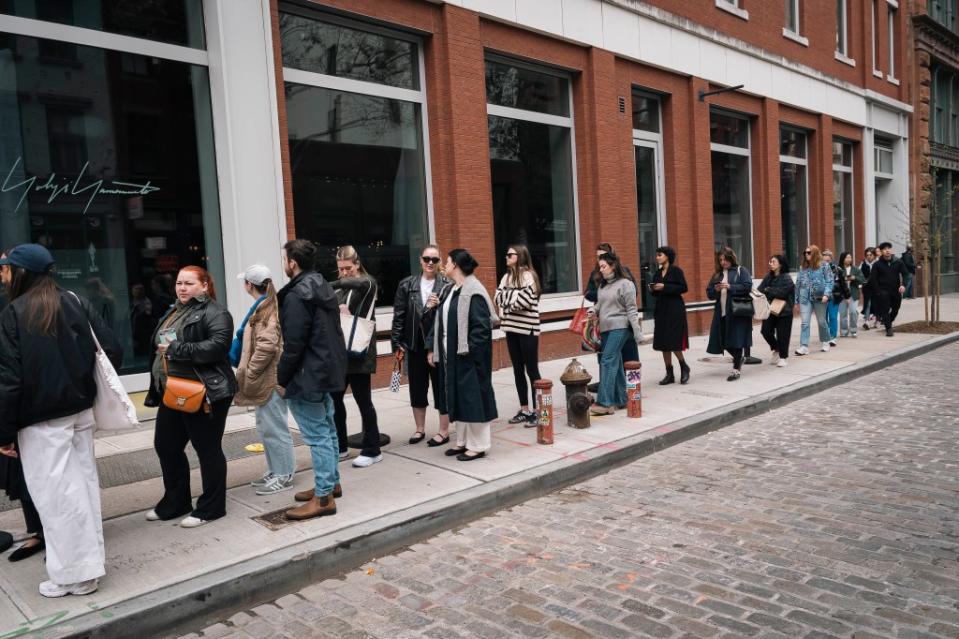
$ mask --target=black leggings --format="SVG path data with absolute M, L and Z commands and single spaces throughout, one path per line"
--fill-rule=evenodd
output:
M 346 387 L 352 390 L 352 395 L 360 410 L 362 421 L 362 446 L 361 455 L 372 457 L 380 455 L 380 436 L 378 428 L 376 411 L 372 401 L 372 374 L 348 374 L 346 378 Z M 344 399 L 345 395 L 345 391 L 330 393 L 334 403 L 334 414 L 340 453 L 347 452 L 348 448 L 346 419 L 347 415 Z
M 227 462 L 222 449 L 222 441 L 228 412 L 233 397 L 213 402 L 210 414 L 201 410 L 196 413 L 187 413 L 173 410 L 163 405 L 159 406 L 154 429 L 154 447 L 160 462 L 165 493 L 154 509 L 163 521 L 188 514 L 204 520 L 212 520 L 226 515 Z M 192 444 L 199 461 L 202 485 L 202 492 L 193 510 L 190 483 L 190 467 L 185 448 L 188 442 Z
M 541 378 L 538 368 L 538 335 L 528 335 L 506 332 L 506 342 L 513 369 L 515 383 L 520 404 L 535 407 L 535 389 L 531 390 L 526 381 L 527 374 L 531 384 Z

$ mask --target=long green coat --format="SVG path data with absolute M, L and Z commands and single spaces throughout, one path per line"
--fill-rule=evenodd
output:
M 457 354 L 458 335 L 457 314 L 460 291 L 457 287 L 452 293 L 448 316 L 441 312 L 437 313 L 435 330 L 441 330 L 440 352 L 433 355 L 439 369 L 437 396 L 439 413 L 447 412 L 452 422 L 487 423 L 498 417 L 492 382 L 492 330 L 489 306 L 483 297 L 476 295 L 471 297 L 468 318 L 468 353 L 461 355 Z

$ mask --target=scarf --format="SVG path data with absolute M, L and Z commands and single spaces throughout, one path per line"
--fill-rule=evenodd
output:
M 244 318 L 233 340 L 229 353 L 229 360 L 233 367 L 238 367 L 240 363 L 242 352 L 243 334 L 249 320 L 259 305 L 267 297 L 263 294 L 253 304 Z
M 489 309 L 492 327 L 498 326 L 499 320 L 492 302 L 485 288 L 475 276 L 469 275 L 465 280 L 460 289 L 460 297 L 457 308 L 457 326 L 458 332 L 457 355 L 464 355 L 469 353 L 468 340 L 468 318 L 471 299 L 474 295 L 482 296 Z M 434 352 L 439 352 L 440 331 L 435 331 L 434 338 Z M 443 318 L 445 324 L 449 318 Z

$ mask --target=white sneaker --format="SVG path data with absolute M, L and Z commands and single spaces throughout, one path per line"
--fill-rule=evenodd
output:
M 266 484 L 255 489 L 255 494 L 260 495 L 269 495 L 289 490 L 293 487 L 293 477 L 290 475 L 286 476 L 272 476 Z
M 147 512 L 145 517 L 147 521 L 156 521 L 160 520 L 160 516 L 156 513 L 155 509 L 152 509 Z
M 49 598 L 57 598 L 69 595 L 86 595 L 95 592 L 98 588 L 98 579 L 91 579 L 91 580 L 70 584 L 63 585 L 57 584 L 51 581 L 44 581 L 39 586 L 39 593 L 43 596 Z
M 254 488 L 260 488 L 266 485 L 273 476 L 272 472 L 266 471 L 261 477 L 250 482 L 250 486 Z
M 348 450 L 343 452 L 339 453 L 339 460 L 340 462 L 348 460 L 350 458 L 350 454 Z
M 835 339 L 829 341 L 829 345 L 832 347 L 836 347 L 837 345 L 837 343 Z
M 773 365 L 777 365 L 781 358 L 778 352 L 774 352 L 772 355 L 770 364 L 771 363 Z
M 777 367 L 782 368 L 787 367 L 788 361 L 788 359 L 780 359 L 777 363 Z
M 823 342 L 821 346 L 821 351 L 824 352 L 828 352 L 830 349 L 830 343 L 828 342 Z
M 808 355 L 809 351 L 807 346 L 800 346 L 800 347 L 796 349 L 795 354 L 801 356 Z
M 199 527 L 208 523 L 208 520 L 203 520 L 195 517 L 191 515 L 187 517 L 180 521 L 179 526 L 185 528 L 194 528 Z
M 355 458 L 352 463 L 352 466 L 360 468 L 368 467 L 383 460 L 382 454 L 373 457 L 366 456 L 364 455 L 360 455 Z

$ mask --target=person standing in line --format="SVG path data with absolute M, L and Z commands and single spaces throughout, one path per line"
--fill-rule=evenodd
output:
M 795 302 L 795 285 L 789 274 L 789 267 L 785 257 L 780 254 L 770 257 L 769 264 L 770 270 L 758 287 L 758 292 L 763 293 L 771 303 L 781 299 L 784 305 L 778 314 L 770 314 L 768 318 L 762 321 L 761 333 L 772 351 L 772 359 L 771 363 L 779 367 L 786 367 L 788 363 L 790 337 L 793 320 L 793 309 Z
M 908 275 L 905 286 L 904 298 L 909 299 L 913 299 L 913 287 L 916 271 L 916 263 L 912 248 L 911 246 L 907 246 L 900 259 L 903 264 L 904 265 Z
M 680 370 L 680 384 L 688 384 L 690 369 L 682 353 L 689 348 L 689 334 L 685 303 L 682 296 L 689 290 L 682 269 L 675 265 L 676 253 L 672 247 L 662 246 L 656 249 L 655 260 L 658 267 L 651 278 L 650 293 L 657 299 L 654 311 L 654 322 L 653 349 L 662 352 L 667 375 L 659 382 L 660 386 L 675 383 L 672 361 L 673 354 L 678 359 Z
M 372 375 L 376 370 L 376 339 L 374 335 L 363 357 L 349 356 L 345 384 L 350 389 L 361 414 L 362 426 L 362 452 L 352 462 L 353 467 L 364 468 L 382 461 L 377 415 L 372 399 Z M 378 289 L 375 281 L 364 268 L 357 252 L 353 246 L 347 245 L 337 249 L 336 258 L 339 279 L 330 283 L 336 293 L 341 313 L 349 316 L 375 319 L 375 307 Z M 340 459 L 348 457 L 347 413 L 344 400 L 345 389 L 332 394 L 339 447 Z
M 116 367 L 122 360 L 122 348 L 103 319 L 82 299 L 56 285 L 53 273 L 55 265 L 49 250 L 38 244 L 21 244 L 0 260 L 10 301 L 0 315 L 0 454 L 21 460 L 24 478 L 41 520 L 46 548 L 46 568 L 49 579 L 38 585 L 41 596 L 52 598 L 96 592 L 99 578 L 106 572 L 99 485 L 94 450 L 94 418 L 92 410 L 98 390 L 95 377 L 95 354 L 97 350 L 91 331 Z
M 871 315 L 871 291 L 868 282 L 872 264 L 874 263 L 877 249 L 874 247 L 867 247 L 864 253 L 864 258 L 859 267 L 864 279 L 864 283 L 861 287 L 862 306 L 861 313 L 864 322 L 862 327 L 865 331 L 870 329 L 869 322 Z
M 810 319 L 814 312 L 818 323 L 818 330 L 822 352 L 828 352 L 830 336 L 826 318 L 827 302 L 831 299 L 834 279 L 831 269 L 823 261 L 819 248 L 815 245 L 808 245 L 805 250 L 796 282 L 797 298 L 800 308 L 801 327 L 800 338 L 800 345 L 795 352 L 796 355 L 803 356 L 809 353 L 808 347 L 810 335 Z
M 721 354 L 726 350 L 733 358 L 733 369 L 726 381 L 738 381 L 741 376 L 744 349 L 752 346 L 752 317 L 733 315 L 732 303 L 734 298 L 748 296 L 752 288 L 752 277 L 748 270 L 740 266 L 736 255 L 732 248 L 727 246 L 718 253 L 716 259 L 716 271 L 707 285 L 706 290 L 707 297 L 715 302 L 707 350 L 711 354 Z
M 237 389 L 236 378 L 228 358 L 233 332 L 233 320 L 226 308 L 217 302 L 214 281 L 206 270 L 198 266 L 186 266 L 180 270 L 175 283 L 176 302 L 160 320 L 152 340 L 154 347 L 150 363 L 150 386 L 144 405 L 158 408 L 154 433 L 154 448 L 159 459 L 163 478 L 164 495 L 155 507 L 146 514 L 147 521 L 168 520 L 187 515 L 178 525 L 185 528 L 198 527 L 226 515 L 227 462 L 221 445 L 229 408 Z M 173 410 L 161 401 L 170 375 L 201 382 L 206 392 L 203 408 L 194 413 Z M 184 449 L 189 441 L 192 445 L 199 460 L 203 491 L 193 507 L 190 483 L 190 465 Z
M 540 377 L 538 366 L 538 352 L 540 325 L 538 305 L 541 292 L 539 278 L 534 268 L 528 248 L 519 244 L 509 246 L 506 253 L 507 270 L 500 282 L 494 297 L 495 304 L 500 310 L 501 328 L 506 335 L 506 342 L 513 370 L 515 384 L 519 398 L 519 411 L 509 420 L 510 424 L 524 424 L 527 428 L 536 426 L 538 422 L 535 403 L 535 390 L 532 386 Z M 528 375 L 529 385 L 526 380 Z
M 840 277 L 844 285 L 843 299 L 840 303 L 839 309 L 840 331 L 840 336 L 856 338 L 858 329 L 858 304 L 860 296 L 860 288 L 865 280 L 860 269 L 853 264 L 853 254 L 844 251 L 840 256 L 839 261 Z
M 599 257 L 606 254 L 616 257 L 615 249 L 608 243 L 600 243 L 595 247 L 596 263 L 589 277 L 584 297 L 586 301 L 596 304 L 598 291 L 604 281 L 599 267 Z M 628 339 L 624 341 L 622 357 L 624 361 L 639 361 L 639 354 L 636 339 Z M 628 267 L 620 262 L 625 277 L 638 287 L 637 281 Z M 588 392 L 597 394 L 599 387 L 599 380 L 588 385 Z M 602 349 L 597 355 L 597 359 L 601 360 Z
M 907 278 L 908 272 L 903 262 L 893 256 L 892 243 L 884 242 L 879 245 L 881 256 L 872 266 L 870 274 L 869 284 L 873 297 L 872 301 L 877 321 L 882 321 L 885 327 L 887 338 L 894 335 L 892 326 L 900 308 Z
M 834 263 L 834 256 L 831 250 L 826 249 L 822 251 L 822 259 L 824 263 L 828 265 L 833 281 L 832 294 L 827 303 L 826 313 L 830 339 L 829 342 L 830 347 L 836 347 L 839 328 L 838 318 L 839 306 L 845 294 L 845 280 L 840 276 L 838 264 Z
M 426 341 L 427 333 L 424 326 L 427 315 L 431 315 L 438 303 L 440 294 L 452 283 L 438 272 L 441 259 L 438 246 L 428 245 L 420 252 L 421 274 L 408 276 L 400 282 L 394 301 L 394 310 L 391 337 L 393 352 L 402 352 L 408 370 L 409 395 L 415 423 L 415 431 L 408 444 L 417 444 L 425 438 L 426 411 L 429 405 L 428 392 L 432 384 L 434 406 L 439 406 L 437 395 L 438 380 L 436 368 L 428 365 L 427 352 L 432 343 Z M 431 447 L 441 446 L 449 442 L 449 416 L 444 412 L 439 413 L 439 433 L 428 440 L 427 445 Z
M 468 462 L 483 458 L 491 447 L 491 422 L 497 418 L 497 408 L 492 382 L 492 326 L 498 321 L 493 304 L 482 284 L 473 274 L 478 264 L 466 249 L 458 248 L 449 253 L 444 271 L 455 282 L 443 299 L 433 330 L 434 340 L 428 358 L 429 364 L 438 367 L 438 378 L 441 388 L 438 395 L 452 422 L 457 422 L 456 445 L 444 451 L 446 456 L 455 456 L 458 461 Z
M 623 355 L 625 341 L 632 340 L 639 344 L 644 339 L 636 301 L 637 294 L 634 282 L 629 279 L 620 261 L 614 254 L 606 253 L 599 257 L 599 267 L 603 280 L 597 292 L 597 303 L 589 312 L 597 316 L 602 340 L 602 350 L 600 356 L 600 386 L 591 413 L 595 415 L 609 415 L 626 405 L 626 384 Z
M 306 503 L 285 513 L 286 519 L 301 520 L 336 514 L 335 498 L 342 497 L 338 467 L 338 442 L 331 393 L 343 391 L 345 385 L 347 365 L 346 348 L 339 319 L 340 311 L 335 291 L 323 277 L 315 271 L 316 247 L 310 240 L 298 239 L 287 242 L 283 247 L 282 261 L 285 273 L 291 280 L 277 293 L 283 348 L 277 366 L 277 382 L 305 442 L 309 446 L 314 474 L 313 487 L 295 494 L 294 500 Z
M 282 348 L 277 299 L 271 271 L 265 265 L 255 264 L 239 275 L 246 293 L 255 300 L 236 334 L 230 354 L 231 364 L 237 367 L 238 391 L 233 402 L 238 406 L 254 406 L 256 429 L 262 440 L 268 470 L 251 484 L 257 495 L 268 495 L 292 489 L 295 464 L 293 440 L 288 425 L 288 411 L 286 402 L 278 393 L 276 367 Z

